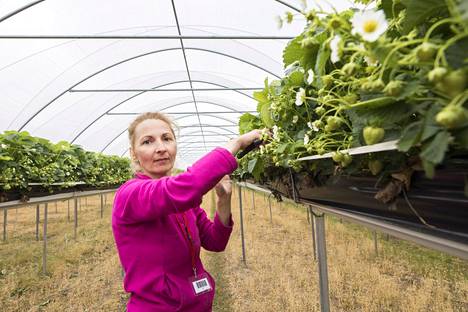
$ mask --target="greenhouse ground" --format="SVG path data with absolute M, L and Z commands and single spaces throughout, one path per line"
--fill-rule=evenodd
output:
M 0 305 L 2 311 L 124 311 L 127 297 L 122 287 L 120 264 L 115 250 L 110 224 L 110 202 L 106 206 L 104 218 L 100 218 L 100 201 L 98 197 L 83 199 L 79 216 L 78 239 L 73 241 L 73 222 L 67 222 L 67 203 L 49 204 L 48 276 L 42 275 L 42 241 L 35 241 L 35 210 L 31 208 L 11 209 L 8 215 L 7 241 L 0 244 Z M 462 260 L 381 235 L 378 236 L 378 254 L 375 253 L 372 232 L 366 229 L 328 216 L 326 222 L 331 307 L 333 311 L 468 311 L 468 264 Z M 244 197 L 244 215 L 246 254 L 246 267 L 242 261 L 237 193 L 233 197 L 233 216 L 236 226 L 226 251 L 219 254 L 204 252 L 202 257 L 206 267 L 218 282 L 213 311 L 319 311 L 318 275 L 312 252 L 311 232 L 304 207 L 272 201 L 273 223 L 270 223 L 267 199 L 258 193 L 252 206 L 252 193 L 247 190 Z M 202 205 L 213 214 L 213 199 L 209 194 Z

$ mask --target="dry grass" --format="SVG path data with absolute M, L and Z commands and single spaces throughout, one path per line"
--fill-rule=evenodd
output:
M 120 265 L 115 251 L 110 224 L 110 202 L 106 207 L 103 220 L 99 214 L 99 198 L 90 196 L 87 207 L 83 206 L 79 215 L 78 240 L 73 240 L 73 222 L 67 222 L 67 203 L 58 203 L 57 214 L 53 203 L 49 205 L 48 275 L 42 275 L 42 241 L 35 241 L 35 208 L 24 208 L 8 211 L 8 241 L 0 243 L 0 311 L 124 311 L 127 297 L 122 288 Z M 326 218 L 331 307 L 333 311 L 468 311 L 468 264 L 458 259 L 392 239 L 386 241 L 383 236 L 379 236 L 379 256 L 375 255 L 371 233 L 363 228 L 331 218 Z M 253 208 L 251 191 L 246 193 L 244 208 L 244 219 L 247 265 L 243 265 L 240 238 L 240 227 L 237 200 L 233 198 L 233 214 L 236 225 L 226 252 L 222 253 L 203 253 L 203 259 L 207 268 L 217 279 L 217 290 L 214 311 L 319 311 L 318 277 L 316 264 L 313 260 L 311 234 L 304 207 L 273 203 L 273 224 L 270 224 L 268 207 L 262 195 L 256 195 L 255 209 Z M 212 196 L 205 199 L 205 207 L 211 207 L 213 203 Z

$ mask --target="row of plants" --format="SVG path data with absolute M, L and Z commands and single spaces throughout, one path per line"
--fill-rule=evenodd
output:
M 468 2 L 460 0 L 355 0 L 355 3 L 368 4 L 367 10 L 352 9 L 341 12 L 328 13 L 318 10 L 304 10 L 301 16 L 308 21 L 304 31 L 288 43 L 283 52 L 285 75 L 281 80 L 265 81 L 265 90 L 254 93 L 259 115 L 245 114 L 239 120 L 240 134 L 252 129 L 265 128 L 264 139 L 268 143 L 243 158 L 237 173 L 240 179 L 252 178 L 260 182 L 271 181 L 292 169 L 297 172 L 304 172 L 322 181 L 334 175 L 375 175 L 381 178 L 403 171 L 424 170 L 428 177 L 434 177 L 436 167 L 454 155 L 466 157 L 468 148 L 468 92 L 467 88 L 468 62 Z M 352 156 L 343 151 L 350 148 L 374 144 L 398 139 L 398 153 L 376 153 Z M 298 161 L 302 156 L 319 155 L 333 151 L 333 158 L 319 161 Z M 287 12 L 285 20 L 289 22 L 297 16 Z
M 42 189 L 50 192 L 58 188 L 67 188 L 77 185 L 82 185 L 99 187 L 119 184 L 131 178 L 131 172 L 129 159 L 116 156 L 110 156 L 84 150 L 82 147 L 63 141 L 53 144 L 49 140 L 31 136 L 28 132 L 6 131 L 0 135 L 0 193 L 4 194 L 1 198 L 6 199 L 5 193 L 12 191 L 27 194 L 36 184 Z

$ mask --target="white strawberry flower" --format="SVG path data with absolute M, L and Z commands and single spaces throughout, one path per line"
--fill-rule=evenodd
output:
M 304 138 L 304 145 L 307 145 L 309 143 L 310 139 L 307 133 L 306 135 L 305 133 Z
M 335 63 L 339 61 L 340 59 L 340 53 L 339 47 L 341 42 L 341 38 L 339 35 L 335 35 L 331 41 L 330 42 L 330 46 L 331 54 L 330 59 L 332 63 Z
M 365 41 L 372 42 L 376 41 L 388 28 L 388 24 L 383 10 L 373 11 L 375 10 L 366 10 L 368 11 L 356 12 L 351 20 L 353 28 L 352 35 L 359 34 Z
M 296 98 L 295 102 L 296 106 L 300 106 L 304 103 L 306 99 L 305 100 L 306 95 L 305 93 L 305 89 L 301 88 L 300 88 L 298 92 L 296 94 Z
M 309 69 L 307 72 L 307 82 L 310 86 L 313 83 L 315 75 L 312 69 Z
M 6 149 L 8 146 L 5 144 L 1 144 L 1 148 Z
M 307 122 L 307 126 L 311 129 L 313 129 L 313 127 L 312 122 L 308 121 L 310 122 Z
M 295 124 L 296 124 L 299 118 L 296 114 L 294 117 L 293 115 L 293 120 L 291 121 Z
M 273 139 L 275 140 L 279 140 L 278 133 L 279 129 L 278 126 L 274 125 L 272 128 L 273 135 Z
M 321 120 L 317 120 L 313 123 L 312 124 L 312 130 L 316 132 L 318 132 L 320 130 L 318 126 L 321 122 L 319 121 Z

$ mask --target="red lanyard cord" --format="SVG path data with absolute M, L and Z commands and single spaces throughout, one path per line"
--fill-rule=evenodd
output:
M 177 215 L 176 214 L 176 219 L 179 226 L 181 230 L 184 234 L 184 236 L 188 242 L 189 246 L 189 249 L 191 254 L 192 268 L 194 272 L 195 278 L 197 275 L 196 269 L 195 248 L 193 242 L 193 238 L 191 234 L 186 216 L 184 211 L 183 216 L 183 221 L 184 219 L 183 227 Z

